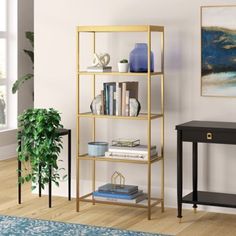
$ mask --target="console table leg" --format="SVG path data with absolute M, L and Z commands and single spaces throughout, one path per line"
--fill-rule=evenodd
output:
M 182 183 L 183 179 L 182 168 L 182 151 L 183 147 L 182 140 L 182 131 L 179 131 L 178 129 L 177 136 L 177 193 L 178 211 L 178 218 L 182 218 Z
M 68 130 L 68 199 L 70 202 L 71 198 L 71 130 Z
M 52 170 L 51 166 L 49 166 L 49 208 L 51 208 L 51 204 L 52 200 L 51 201 L 52 195 L 51 197 L 52 191 L 52 183 L 51 176 L 52 172 L 51 174 Z
M 42 190 L 41 183 L 41 166 L 39 163 L 39 178 L 38 182 L 39 186 L 39 197 L 41 197 L 41 188 Z
M 198 177 L 198 144 L 197 142 L 193 142 L 192 151 L 192 166 L 193 182 L 193 200 L 197 202 L 197 193 Z M 194 212 L 196 213 L 197 204 L 195 204 L 197 203 L 193 204 Z
M 18 204 L 21 204 L 21 182 L 20 184 L 19 179 L 21 176 L 21 161 L 19 159 L 19 155 L 18 157 Z M 21 141 L 18 142 L 19 148 L 20 149 L 19 152 L 21 149 Z

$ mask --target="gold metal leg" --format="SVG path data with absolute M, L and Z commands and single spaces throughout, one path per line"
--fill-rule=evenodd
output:
M 161 211 L 163 214 L 164 210 L 164 198 L 161 203 Z
M 94 160 L 92 164 L 92 190 L 94 193 L 96 186 L 95 187 L 96 183 L 95 185 L 96 177 L 96 161 Z M 92 94 L 93 99 L 95 98 L 96 94 L 96 77 L 97 76 L 93 75 L 93 79 Z M 96 140 L 96 120 L 97 119 L 93 118 L 93 132 L 92 134 L 94 143 Z M 94 31 L 93 34 L 93 53 L 96 53 L 96 35 Z M 93 201 L 93 205 L 95 205 L 95 202 L 94 197 L 92 197 Z
M 80 206 L 79 191 L 80 186 L 79 179 L 79 160 L 77 156 L 76 160 L 77 164 L 77 169 L 76 167 L 77 175 L 76 173 L 77 177 L 76 190 L 76 211 L 79 212 L 80 210 Z
M 92 179 L 93 177 L 92 185 L 93 193 L 95 190 L 95 181 L 96 177 L 95 179 L 96 171 L 96 161 L 95 160 L 91 161 L 93 162 L 93 171 L 92 169 L 93 174 Z M 95 201 L 93 196 L 93 205 L 95 205 Z
M 197 211 L 197 208 L 194 208 L 194 212 L 196 215 Z
M 151 35 L 150 28 L 149 28 L 147 37 L 148 41 L 148 67 L 147 86 L 147 91 L 148 97 L 147 101 L 148 119 L 147 142 L 148 144 L 148 176 L 147 174 L 148 180 L 148 220 L 151 220 L 151 160 L 151 156 L 150 152 L 151 148 L 151 67 L 151 59 L 150 61 L 151 55 Z
M 80 121 L 79 117 L 77 117 L 76 134 L 77 132 L 76 150 L 76 209 L 78 213 L 80 209 L 79 190 L 80 192 L 80 160 L 77 158 L 79 158 L 80 148 L 79 143 L 80 145 L 80 138 L 79 131 Z M 77 32 L 77 89 L 76 87 L 77 93 L 77 106 L 76 110 L 77 114 L 78 115 L 80 111 L 80 98 L 79 94 L 80 90 L 80 77 L 78 73 L 79 71 L 79 48 L 80 50 L 79 43 L 79 32 Z

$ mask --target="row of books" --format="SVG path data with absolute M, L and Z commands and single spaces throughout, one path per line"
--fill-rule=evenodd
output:
M 138 189 L 138 186 L 132 185 L 119 185 L 109 183 L 99 187 L 97 191 L 93 192 L 93 196 L 95 200 L 106 201 L 110 201 L 124 203 L 137 203 L 147 199 L 147 194 L 143 193 L 143 191 Z
M 104 83 L 103 85 L 103 89 L 101 92 L 102 102 L 102 106 L 101 113 L 105 115 L 127 116 L 130 116 L 130 98 L 134 98 L 138 100 L 138 82 L 110 82 L 108 83 Z
M 110 146 L 107 152 L 105 152 L 105 156 L 109 158 L 123 159 L 140 160 L 147 161 L 148 159 L 148 146 L 146 145 L 137 145 L 139 146 L 129 147 L 124 147 L 114 146 Z M 156 146 L 151 146 L 150 153 L 151 158 L 154 158 L 156 155 L 157 157 L 157 151 Z

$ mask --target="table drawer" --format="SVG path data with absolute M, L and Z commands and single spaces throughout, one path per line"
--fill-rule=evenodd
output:
M 219 143 L 232 144 L 236 144 L 236 133 L 234 132 L 220 132 L 208 130 L 202 130 L 204 131 L 198 130 L 183 130 L 182 133 L 182 140 L 185 141 L 195 142 L 214 143 Z

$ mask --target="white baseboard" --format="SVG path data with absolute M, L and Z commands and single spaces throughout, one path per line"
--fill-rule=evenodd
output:
M 170 208 L 176 208 L 176 216 L 177 214 L 177 190 L 174 188 L 165 188 L 165 207 Z M 223 213 L 232 214 L 236 214 L 236 209 L 230 208 L 207 206 L 198 205 L 198 210 L 203 211 L 212 212 Z M 66 181 L 60 183 L 60 187 L 59 188 L 53 185 L 52 195 L 54 196 L 67 197 L 68 192 L 67 187 L 68 189 L 67 183 Z M 81 194 L 85 194 L 89 192 L 90 189 L 90 191 L 92 190 L 88 187 L 91 185 L 91 182 L 86 180 L 82 180 L 80 185 L 81 187 L 80 188 Z M 72 192 L 71 194 L 74 199 L 76 195 L 75 186 L 76 186 L 75 179 L 72 179 L 72 183 L 71 188 L 72 186 Z M 183 209 L 192 209 L 192 205 L 190 204 L 183 204 Z M 153 188 L 153 194 L 155 195 L 159 193 L 160 193 L 160 189 L 156 188 Z M 46 189 L 41 193 L 44 195 L 48 195 L 48 191 L 47 186 Z M 184 195 L 192 191 L 190 190 L 183 190 Z M 99 182 L 96 183 L 97 186 L 104 184 L 105 183 Z M 140 186 L 140 189 L 144 189 L 144 187 Z M 37 189 L 33 193 L 37 194 Z
M 17 156 L 16 150 L 17 144 L 10 144 L 12 145 L 1 146 L 0 149 L 0 161 L 3 160 L 9 159 L 13 158 Z

